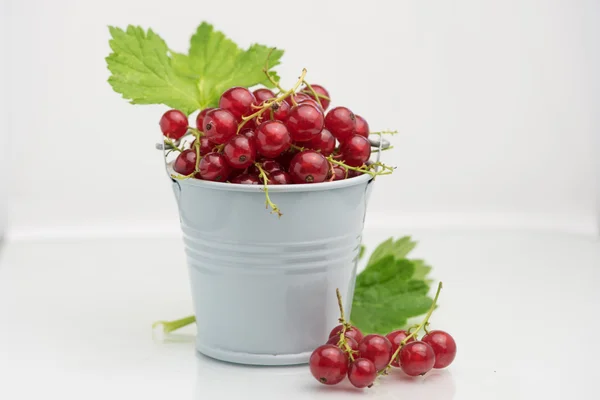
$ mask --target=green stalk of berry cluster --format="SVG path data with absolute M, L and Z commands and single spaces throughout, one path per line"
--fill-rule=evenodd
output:
M 400 343 L 398 347 L 392 356 L 386 368 L 378 373 L 378 375 L 387 375 L 389 371 L 392 367 L 392 363 L 398 356 L 403 347 L 412 339 L 415 338 L 421 329 L 425 329 L 426 332 L 426 327 L 429 323 L 429 320 L 434 310 L 442 288 L 442 282 L 439 282 L 437 290 L 431 306 L 423 320 L 420 324 L 416 326 L 415 330 L 405 337 Z
M 263 189 L 265 193 L 266 201 L 266 206 L 267 210 L 270 207 L 272 211 L 271 212 L 277 214 L 279 218 L 283 215 L 280 211 L 278 207 L 271 201 L 268 191 L 268 183 L 269 179 L 265 171 L 262 167 L 258 161 L 254 164 L 259 171 L 260 176 L 263 181 L 264 188 Z
M 340 291 L 336 287 L 336 293 L 340 315 L 339 321 L 342 326 L 342 330 L 340 333 L 340 338 L 338 342 L 338 347 L 343 349 L 347 353 L 350 360 L 354 363 L 354 353 L 355 353 L 349 345 L 347 341 L 346 335 L 346 331 L 352 328 L 352 326 L 345 318 L 341 295 Z

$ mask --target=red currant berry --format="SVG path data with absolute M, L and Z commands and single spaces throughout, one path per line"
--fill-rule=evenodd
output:
M 404 330 L 397 330 L 387 334 L 386 336 L 392 345 L 392 356 L 396 351 L 400 344 L 409 334 Z M 392 361 L 391 365 L 395 367 L 400 367 L 399 360 L 399 355 Z M 411 337 L 408 341 L 408 343 L 415 341 L 414 337 Z
M 225 144 L 223 151 L 226 160 L 232 168 L 244 169 L 252 165 L 256 157 L 256 149 L 253 140 L 247 138 L 246 136 L 236 135 Z
M 229 111 L 218 108 L 208 112 L 204 118 L 204 132 L 207 138 L 212 142 L 218 144 L 224 144 L 237 133 L 237 122 L 234 116 Z
M 272 160 L 263 160 L 259 163 L 261 164 L 261 168 L 268 174 L 278 171 L 282 170 L 282 168 L 280 164 L 276 161 Z M 248 173 L 255 175 L 260 176 L 260 170 L 253 163 L 248 169 Z
M 290 135 L 285 125 L 279 121 L 265 121 L 256 130 L 256 136 L 255 140 L 258 153 L 269 158 L 275 158 L 290 147 L 291 143 Z
M 345 107 L 335 107 L 328 112 L 325 118 L 325 127 L 341 142 L 342 142 L 350 138 L 354 133 L 356 125 L 354 113 Z
M 168 111 L 163 114 L 159 122 L 160 128 L 164 136 L 175 140 L 179 139 L 186 134 L 188 126 L 188 119 L 186 115 L 182 112 L 178 110 L 173 110 Z
M 377 370 L 379 371 L 385 368 L 391 359 L 391 354 L 392 346 L 389 340 L 384 336 L 376 334 L 371 334 L 364 337 L 359 343 L 359 351 L 360 357 L 369 359 L 374 363 Z
M 361 166 L 367 162 L 371 154 L 371 146 L 369 141 L 364 137 L 358 135 L 354 135 L 346 141 L 342 143 L 341 148 L 342 158 L 345 164 L 353 167 L 357 167 Z
M 255 90 L 252 94 L 253 94 L 255 98 L 257 103 L 261 103 L 268 100 L 272 99 L 276 96 L 275 95 L 271 90 L 264 88 L 260 88 Z
M 273 111 L 273 118 L 280 121 L 285 122 L 287 119 L 289 115 L 291 108 L 289 104 L 283 101 L 282 102 L 273 104 L 271 108 Z
M 432 369 L 435 363 L 435 353 L 430 345 L 421 341 L 415 341 L 406 344 L 400 351 L 400 366 L 405 373 L 410 376 L 414 376 L 423 375 Z
M 215 146 L 215 144 L 209 141 L 207 137 L 203 136 L 201 137 L 200 138 L 200 155 L 203 156 L 207 154 L 212 151 Z M 196 140 L 194 140 L 191 144 L 190 149 L 195 151 L 195 146 Z
M 249 139 L 250 139 L 254 140 L 256 136 L 255 132 L 253 129 L 245 128 L 240 133 L 240 135 L 247 137 Z
M 356 327 L 352 326 L 351 328 L 346 330 L 345 335 L 345 336 L 353 339 L 359 342 L 363 339 L 363 335 L 361 331 Z M 340 324 L 333 328 L 329 335 L 329 338 L 336 336 L 339 340 L 339 335 L 340 335 L 343 329 L 343 325 Z
M 336 139 L 328 130 L 324 128 L 319 134 L 305 144 L 305 147 L 315 150 L 320 151 L 324 156 L 328 156 L 333 153 L 336 145 Z
M 174 163 L 173 168 L 176 172 L 182 175 L 189 175 L 194 172 L 196 164 L 196 153 L 194 149 L 185 150 L 179 154 Z
M 204 123 L 204 119 L 207 113 L 215 109 L 216 108 L 205 108 L 197 115 L 196 120 L 196 126 L 199 131 L 203 132 L 205 127 Z
M 354 339 L 350 337 L 346 336 L 346 341 L 351 350 L 357 352 L 358 350 L 358 342 Z M 329 338 L 326 344 L 332 344 L 337 346 L 340 338 L 338 334 Z M 339 347 L 344 351 L 348 350 L 343 347 Z
M 292 107 L 286 121 L 286 126 L 290 133 L 292 140 L 305 142 L 314 138 L 322 131 L 324 123 L 324 117 L 322 111 L 310 104 L 301 103 L 298 106 Z
M 295 155 L 290 163 L 289 172 L 294 182 L 299 184 L 304 183 L 317 183 L 324 182 L 327 177 L 329 170 L 329 163 L 323 155 L 317 152 L 310 150 L 306 150 Z
M 246 174 L 241 174 L 230 180 L 231 183 L 238 184 L 244 184 L 257 185 L 262 183 L 256 175 Z
M 290 106 L 294 106 L 294 102 L 292 101 L 292 97 L 296 104 L 300 104 L 301 101 L 306 99 L 310 99 L 310 98 L 307 94 L 299 93 L 295 93 L 284 99 Z
M 323 110 L 327 109 L 330 103 L 330 97 L 328 92 L 326 89 L 319 85 L 313 84 L 311 84 L 312 89 L 319 95 L 326 96 L 328 99 L 319 96 L 319 100 L 321 104 Z M 315 100 L 317 99 L 315 97 L 311 90 L 307 87 L 305 87 L 301 92 L 306 94 Z
M 277 157 L 276 161 L 281 165 L 282 169 L 288 171 L 292 159 L 297 153 L 295 150 L 291 149 L 289 150 L 284 152 L 278 157 Z
M 422 339 L 423 342 L 429 344 L 433 349 L 435 356 L 435 362 L 432 368 L 439 369 L 444 368 L 450 365 L 453 361 L 456 355 L 457 350 L 455 341 L 451 335 L 443 331 L 438 330 L 434 330 L 425 335 Z
M 362 117 L 358 115 L 355 115 L 355 119 L 356 125 L 354 134 L 367 138 L 370 132 L 369 130 L 369 126 L 366 120 Z
M 374 364 L 371 360 L 364 358 L 359 358 L 350 364 L 348 371 L 348 376 L 349 380 L 354 387 L 361 388 L 370 387 L 374 382 L 377 376 L 377 370 Z
M 313 351 L 309 360 L 309 364 L 312 375 L 320 382 L 327 385 L 334 385 L 343 381 L 346 376 L 348 369 L 348 356 L 340 349 L 334 345 L 327 344 L 319 347 Z
M 241 87 L 232 87 L 224 92 L 221 97 L 219 103 L 219 107 L 228 111 L 231 112 L 238 122 L 241 122 L 242 117 L 253 113 L 252 105 L 257 103 L 256 99 L 252 93 L 247 88 Z
M 200 160 L 199 167 L 199 177 L 204 180 L 223 182 L 227 180 L 230 172 L 230 168 L 223 155 L 215 152 L 211 152 L 206 155 Z
M 333 174 L 335 175 L 333 181 L 343 180 L 346 179 L 346 169 L 338 165 L 334 165 L 332 169 L 333 169 Z M 331 177 L 330 175 L 329 178 Z
M 287 172 L 281 170 L 277 170 L 273 172 L 268 174 L 269 180 L 268 179 L 268 184 L 278 185 L 282 185 L 293 184 L 293 181 L 291 177 Z

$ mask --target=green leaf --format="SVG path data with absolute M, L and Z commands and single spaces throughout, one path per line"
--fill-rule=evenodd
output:
M 271 68 L 279 65 L 283 50 L 253 43 L 246 51 L 241 49 L 221 32 L 215 30 L 212 25 L 203 22 L 197 29 L 190 42 L 189 55 L 171 51 L 162 39 L 150 29 L 146 33 L 141 27 L 129 26 L 126 31 L 113 27 L 109 27 L 111 35 L 110 45 L 113 52 L 105 59 L 111 74 L 109 81 L 115 91 L 134 104 L 163 104 L 189 114 L 199 109 L 217 106 L 219 98 L 226 89 L 235 86 L 250 87 L 260 84 L 273 88 L 273 84 L 265 74 L 264 69 L 268 62 L 269 75 L 277 82 L 280 78 Z
M 200 95 L 195 82 L 187 77 L 178 74 L 172 66 L 167 47 L 163 39 L 150 29 L 146 32 L 140 27 L 129 25 L 126 31 L 115 27 L 108 27 L 112 38 L 109 42 L 112 52 L 106 59 L 107 65 L 111 73 L 108 81 L 116 92 L 120 93 L 125 99 L 129 99 L 132 104 L 163 104 L 189 114 L 200 107 Z
M 357 278 L 356 286 L 361 287 L 366 287 L 378 284 L 382 284 L 392 279 L 409 280 L 413 275 L 414 271 L 414 267 L 411 261 L 404 259 L 398 260 L 391 254 L 379 259 L 376 263 L 367 266 L 366 268 Z
M 251 45 L 246 51 L 242 50 L 221 32 L 215 30 L 210 24 L 202 23 L 192 37 L 189 54 L 189 70 L 195 72 L 194 79 L 198 79 L 198 85 L 203 107 L 212 107 L 217 106 L 219 98 L 224 91 L 233 86 L 251 87 L 260 84 L 272 86 L 263 69 L 268 58 L 270 68 L 280 64 L 280 60 L 284 51 L 257 44 Z M 275 79 L 279 79 L 276 74 L 270 73 Z
M 411 240 L 411 237 L 406 236 L 394 241 L 393 237 L 388 238 L 388 239 L 380 244 L 374 251 L 369 259 L 368 264 L 374 263 L 384 256 L 388 255 L 392 255 L 399 259 L 404 258 L 413 250 L 417 243 Z
M 392 296 L 379 299 L 379 301 L 367 302 L 357 301 L 353 303 L 351 322 L 364 332 L 384 334 L 399 328 L 406 324 L 408 318 L 426 313 L 432 304 L 432 299 L 424 295 L 417 295 L 410 293 L 403 293 Z
M 385 333 L 404 327 L 408 319 L 426 313 L 432 303 L 432 299 L 428 297 L 431 281 L 427 276 L 432 269 L 422 260 L 411 260 L 406 258 L 417 244 L 408 236 L 396 240 L 392 237 L 379 244 L 372 254 L 366 267 L 357 277 L 355 287 L 351 316 L 351 322 L 366 333 Z

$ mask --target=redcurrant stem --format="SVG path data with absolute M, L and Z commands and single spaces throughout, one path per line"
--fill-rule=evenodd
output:
M 347 170 L 351 170 L 363 173 L 367 173 L 373 177 L 381 175 L 388 175 L 392 173 L 393 169 L 390 167 L 385 166 L 384 171 L 372 171 L 368 168 L 362 167 L 352 167 L 340 161 L 335 160 L 333 156 L 329 156 L 327 159 L 332 163 L 339 165 L 347 169 Z M 380 163 L 376 163 L 372 165 L 384 165 Z
M 268 73 L 270 68 L 269 65 L 270 58 L 275 48 L 271 48 L 267 57 L 263 71 L 266 75 L 269 80 L 279 91 L 283 92 L 285 91 L 279 84 L 279 82 L 275 81 L 272 76 Z
M 176 330 L 191 324 L 196 321 L 195 316 L 192 315 L 184 318 L 172 321 L 158 321 L 152 324 L 152 328 L 154 329 L 158 327 L 158 326 L 162 326 L 163 330 L 163 333 L 169 333 Z
M 424 319 L 417 327 L 416 329 L 402 340 L 396 350 L 393 354 L 387 366 L 381 373 L 385 373 L 392 368 L 392 363 L 398 356 L 402 348 L 407 344 L 409 340 L 415 337 L 421 329 L 427 325 L 430 318 L 436 306 L 437 301 L 439 297 L 440 292 L 442 288 L 442 282 L 439 282 L 437 290 L 431 306 Z
M 179 146 L 178 148 L 177 144 L 169 139 L 164 139 L 164 142 L 166 146 L 170 147 L 170 151 L 174 150 L 175 151 L 181 152 L 183 151 Z
M 398 132 L 397 130 L 391 131 L 393 130 L 382 130 L 384 131 L 374 132 L 370 132 L 370 134 L 385 135 L 393 135 L 398 134 Z
M 381 149 L 381 151 L 385 151 L 390 150 L 394 148 L 394 146 L 389 146 L 389 147 Z M 376 149 L 372 150 L 372 153 L 376 153 L 380 151 L 379 149 Z
M 266 173 L 260 164 L 260 163 L 257 162 L 254 164 L 259 171 L 260 176 L 263 181 L 264 189 L 266 200 L 266 206 L 267 210 L 270 206 L 272 213 L 276 213 L 281 218 L 282 214 L 277 206 L 272 202 L 268 193 L 268 177 Z
M 322 103 L 321 103 L 319 95 L 316 92 L 308 82 L 304 81 L 305 84 L 313 95 L 316 100 L 321 108 L 322 108 Z
M 343 307 L 341 294 L 338 288 L 336 288 L 336 293 L 340 315 L 339 321 L 342 325 L 342 330 L 340 333 L 340 338 L 338 342 L 338 347 L 343 347 L 351 361 L 354 361 L 353 351 L 347 342 L 345 332 L 346 334 L 347 329 L 351 328 L 351 325 L 346 321 Z
M 237 132 L 239 133 L 243 126 L 249 121 L 262 113 L 265 109 L 270 108 L 272 104 L 281 102 L 282 101 L 291 94 L 295 92 L 302 83 L 303 82 L 307 72 L 308 71 L 304 68 L 299 79 L 296 83 L 293 88 L 285 92 L 281 95 L 271 100 L 265 101 L 260 109 L 254 113 L 247 116 L 242 116 L 242 122 L 238 126 Z
M 305 148 L 298 146 L 292 143 L 290 146 L 290 148 L 291 148 L 298 151 L 304 151 L 305 149 Z
M 330 97 L 329 97 L 325 95 L 314 92 L 315 96 L 319 97 L 319 98 L 327 100 L 331 100 Z M 308 87 L 309 85 L 309 84 L 305 82 L 307 85 Z M 303 92 L 306 93 L 305 89 Z
M 334 181 L 335 177 L 335 171 L 333 167 L 333 164 L 331 163 L 329 163 L 330 171 L 331 176 L 329 180 L 329 182 L 330 182 Z

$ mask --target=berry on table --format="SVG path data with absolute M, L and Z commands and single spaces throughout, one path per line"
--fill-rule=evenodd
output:
M 227 180 L 230 172 L 230 168 L 227 163 L 223 155 L 215 152 L 211 152 L 204 156 L 200 161 L 198 174 L 201 179 L 212 181 L 223 182 Z
M 400 351 L 399 355 L 401 368 L 407 375 L 412 376 L 424 375 L 432 369 L 435 363 L 435 353 L 430 345 L 421 341 L 415 341 L 406 344 Z
M 274 158 L 278 156 L 290 147 L 291 143 L 291 138 L 287 128 L 281 121 L 266 121 L 259 125 L 255 132 L 256 134 L 255 140 L 258 153 L 269 158 Z
M 254 140 L 256 136 L 255 130 L 248 128 L 244 128 L 240 133 L 240 135 L 247 137 L 249 139 L 250 139 Z
M 350 363 L 348 371 L 348 376 L 350 383 L 354 386 L 358 388 L 362 388 L 369 387 L 373 384 L 377 376 L 377 369 L 375 365 L 371 360 L 364 358 L 359 358 Z
M 196 119 L 196 126 L 199 131 L 203 132 L 205 127 L 204 123 L 204 119 L 207 113 L 215 109 L 216 108 L 209 108 L 211 107 L 203 109 L 197 116 Z
M 325 127 L 341 142 L 343 142 L 351 137 L 354 133 L 356 125 L 355 121 L 355 117 L 351 110 L 345 107 L 335 107 L 329 111 L 325 117 Z
M 218 144 L 224 144 L 237 133 L 237 122 L 234 116 L 229 111 L 219 108 L 217 108 L 208 112 L 204 118 L 204 132 L 207 138 L 212 142 Z
M 400 344 L 405 338 L 410 335 L 404 330 L 397 330 L 389 333 L 386 336 L 392 345 L 392 354 L 394 354 L 398 348 Z M 391 365 L 395 367 L 400 367 L 399 360 L 399 354 L 393 361 L 392 359 Z M 415 341 L 414 337 L 411 337 L 407 342 L 409 343 Z
M 189 175 L 193 173 L 195 169 L 197 156 L 194 149 L 188 149 L 180 153 L 176 159 L 173 165 L 173 169 L 178 173 L 185 176 Z
M 231 167 L 239 169 L 244 169 L 253 164 L 256 156 L 256 150 L 254 141 L 244 136 L 238 135 L 234 135 L 225 145 L 223 149 L 223 154 L 226 160 Z
M 435 362 L 432 368 L 439 369 L 444 368 L 450 365 L 453 361 L 456 355 L 456 344 L 452 336 L 444 331 L 434 330 L 426 334 L 421 340 L 425 343 L 429 344 L 433 350 L 435 355 Z
M 339 383 L 344 380 L 348 371 L 348 357 L 341 349 L 334 345 L 329 344 L 325 344 L 314 350 L 309 360 L 310 371 L 315 378 L 321 383 L 328 385 L 334 385 Z
M 231 112 L 238 122 L 241 122 L 243 116 L 249 115 L 253 113 L 252 105 L 257 103 L 256 99 L 252 93 L 247 88 L 241 87 L 232 87 L 224 92 L 221 96 L 219 103 L 219 107 L 228 111 Z
M 371 334 L 364 337 L 359 343 L 359 351 L 360 357 L 370 359 L 375 365 L 377 371 L 383 370 L 386 367 L 390 360 L 392 355 L 392 346 L 389 340 L 384 336 L 376 334 Z
M 355 130 L 355 134 L 368 138 L 370 132 L 368 123 L 367 122 L 363 117 L 359 115 L 355 115 L 355 121 L 356 125 Z
M 359 342 L 364 338 L 363 333 L 357 327 L 353 326 L 346 330 L 345 335 L 347 338 L 351 338 Z M 339 339 L 339 337 L 343 329 L 343 325 L 341 324 L 333 328 L 329 334 L 329 338 L 336 337 Z
M 321 154 L 312 150 L 305 150 L 295 155 L 290 163 L 289 172 L 294 182 L 298 184 L 305 183 L 315 183 L 324 182 L 327 177 L 329 170 L 329 163 L 325 157 Z
M 164 136 L 175 140 L 179 139 L 185 135 L 187 131 L 188 127 L 188 119 L 186 115 L 182 112 L 178 110 L 169 110 L 163 114 L 159 122 L 160 128 Z
M 324 124 L 324 117 L 322 111 L 310 104 L 301 103 L 297 106 L 292 107 L 285 123 L 291 136 L 292 140 L 301 142 L 308 141 L 314 138 L 322 131 Z
M 356 135 L 352 135 L 348 140 L 342 143 L 340 151 L 345 164 L 353 167 L 357 167 L 361 166 L 367 162 L 371 154 L 371 146 L 369 140 L 362 136 Z
M 346 337 L 346 341 L 348 345 L 352 351 L 358 351 L 358 342 L 354 339 L 352 337 L 344 336 Z M 326 344 L 329 344 L 338 345 L 340 337 L 341 336 L 337 335 L 329 338 Z M 341 348 L 345 351 L 347 349 Z

